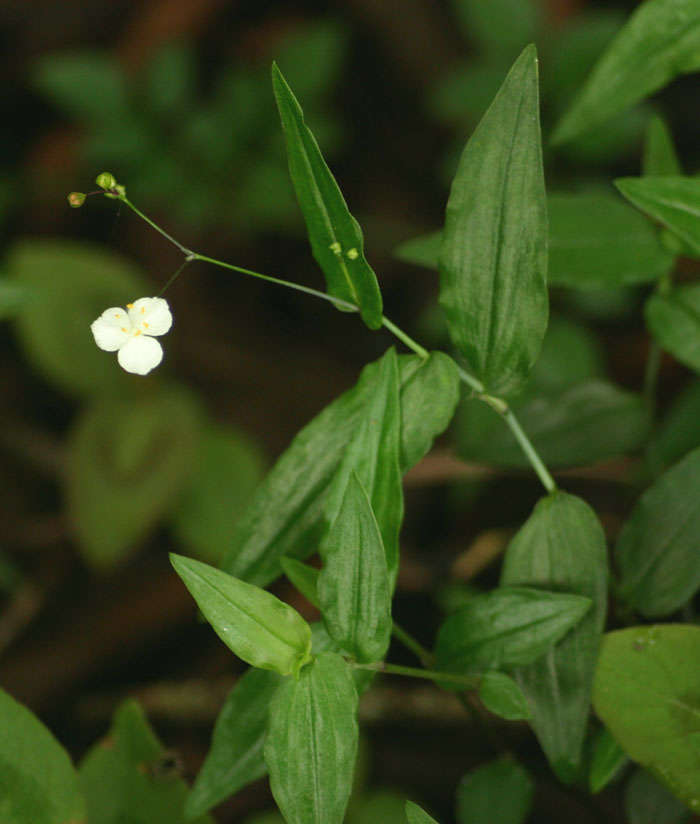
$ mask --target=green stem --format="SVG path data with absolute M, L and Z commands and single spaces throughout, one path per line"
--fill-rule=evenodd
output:
M 411 650 L 427 669 L 434 665 L 434 657 L 431 652 L 427 649 L 418 641 L 394 621 L 393 623 L 392 634 L 410 650 Z
M 651 340 L 645 368 L 643 392 L 643 397 L 651 420 L 653 420 L 655 414 L 656 400 L 656 392 L 661 360 L 661 349 L 655 340 Z
M 172 284 L 176 280 L 187 265 L 191 262 L 191 258 L 187 257 L 180 266 L 161 289 L 158 295 L 160 297 Z
M 358 669 L 362 669 L 435 681 L 434 680 L 452 683 L 456 684 L 467 690 L 478 688 L 481 680 L 481 676 L 472 676 L 441 672 L 433 670 L 421 669 L 391 664 L 384 662 L 380 662 L 373 664 L 368 664 L 354 663 L 353 666 Z
M 429 356 L 429 352 L 421 346 L 392 322 L 384 316 L 382 318 L 382 325 L 404 343 L 407 347 L 411 349 L 423 359 L 427 359 Z
M 129 207 L 133 212 L 180 250 L 186 257 L 185 263 L 171 278 L 163 289 L 161 293 L 174 281 L 187 263 L 197 260 L 250 276 L 307 294 L 322 299 L 348 311 L 360 311 L 356 305 L 313 288 L 267 275 L 193 252 L 181 244 L 131 203 L 125 195 L 120 195 L 119 200 Z M 473 390 L 480 399 L 490 404 L 504 418 L 546 490 L 550 493 L 556 490 L 556 484 L 514 415 L 502 399 L 486 395 L 483 384 L 457 364 L 460 379 Z M 425 360 L 430 356 L 428 351 L 387 318 L 382 316 L 382 325 L 419 356 Z

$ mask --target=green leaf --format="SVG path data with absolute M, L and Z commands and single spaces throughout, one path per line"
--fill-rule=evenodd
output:
M 462 779 L 457 790 L 457 821 L 461 824 L 477 824 L 477 822 L 489 822 L 489 824 L 522 824 L 530 814 L 535 786 L 529 774 L 522 766 L 508 758 L 502 757 L 467 773 Z
M 489 57 L 492 62 L 511 62 L 526 45 L 536 39 L 541 20 L 542 11 L 536 0 L 491 0 L 487 3 L 477 0 L 452 0 L 452 7 L 466 37 L 477 45 L 481 54 Z
M 78 547 L 88 562 L 97 568 L 106 569 L 125 559 L 178 501 L 196 456 L 200 424 L 200 410 L 194 399 L 178 387 L 161 388 L 149 386 L 141 396 L 133 397 L 98 399 L 84 409 L 73 428 L 67 444 L 68 457 L 64 491 L 69 516 L 78 541 Z
M 347 488 L 350 475 L 355 471 L 367 496 L 379 528 L 386 558 L 386 566 L 393 590 L 399 563 L 399 533 L 403 516 L 403 495 L 400 464 L 401 412 L 399 389 L 398 364 L 395 351 L 392 346 L 378 362 L 374 385 L 369 388 L 368 402 L 360 417 L 355 431 L 345 448 L 345 454 L 331 486 L 326 503 L 325 516 L 330 528 L 339 513 Z
M 673 264 L 673 256 L 662 247 L 657 231 L 650 221 L 611 194 L 583 194 L 553 194 L 548 197 L 549 233 L 549 258 L 548 279 L 550 284 L 585 289 L 610 288 L 632 283 L 653 281 L 669 272 Z M 622 244 L 619 238 L 626 238 Z
M 310 566 L 290 557 L 283 557 L 280 561 L 283 572 L 300 593 L 305 596 L 310 603 L 318 608 L 319 606 L 318 589 L 318 582 L 320 570 Z
M 210 424 L 202 431 L 196 456 L 190 468 L 190 483 L 173 513 L 172 526 L 178 540 L 198 557 L 212 563 L 220 562 L 236 526 L 264 473 L 264 460 L 259 446 L 245 434 L 232 428 Z
M 337 642 L 331 637 L 324 622 L 319 621 L 311 624 L 312 640 L 312 652 L 315 657 L 326 652 L 331 652 L 343 656 L 344 652 Z M 352 668 L 351 673 L 358 695 L 362 695 L 370 686 L 376 675 L 375 671 L 356 668 Z
M 566 142 L 583 133 L 592 131 L 606 122 L 609 118 L 661 88 L 677 76 L 700 69 L 698 50 L 700 43 L 700 11 L 695 0 L 645 0 L 634 12 L 598 61 L 581 91 L 555 130 L 552 141 L 557 144 Z
M 700 532 L 700 449 L 696 449 L 661 476 L 641 497 L 621 532 L 615 550 L 615 557 L 620 576 L 619 594 L 647 618 L 669 615 L 691 599 L 700 585 L 700 556 L 697 537 Z
M 327 525 L 323 516 L 329 486 L 372 397 L 380 364 L 376 362 L 365 367 L 356 386 L 335 400 L 301 431 L 264 480 L 236 529 L 222 568 L 241 578 L 264 586 L 281 574 L 280 558 L 286 555 L 304 558 L 316 552 Z M 398 357 L 401 386 L 401 439 L 400 466 L 403 473 L 421 459 L 431 446 L 434 437 L 445 429 L 451 420 L 459 393 L 459 379 L 455 364 L 449 357 L 440 353 L 432 353 L 427 360 L 411 355 Z
M 442 231 L 438 230 L 415 237 L 405 241 L 395 248 L 393 254 L 399 260 L 432 269 L 437 269 L 440 251 L 442 244 Z
M 532 712 L 531 724 L 554 771 L 563 782 L 569 783 L 575 779 L 581 767 L 583 741 L 588 721 L 591 687 L 607 605 L 607 555 L 603 531 L 593 510 L 581 499 L 563 492 L 555 492 L 538 503 L 529 519 L 512 540 L 506 552 L 501 580 L 501 585 L 539 587 L 581 595 L 593 599 L 593 607 L 572 632 L 535 662 L 516 671 L 516 680 L 526 696 Z
M 388 568 L 381 534 L 366 492 L 356 473 L 352 471 L 347 481 L 345 493 L 338 513 L 320 548 L 324 566 L 318 580 L 318 596 L 323 616 L 330 635 L 343 649 L 362 662 L 373 662 L 382 659 L 389 645 L 392 627 L 391 610 L 391 592 Z
M 522 404 L 512 404 L 518 419 L 544 462 L 551 467 L 584 465 L 634 451 L 645 443 L 649 430 L 649 415 L 641 396 L 624 390 L 604 381 L 588 380 L 557 394 L 526 399 Z M 469 460 L 514 467 L 525 467 L 529 464 L 497 413 L 481 401 L 471 399 L 465 401 L 459 419 L 458 449 L 461 456 Z
M 85 806 L 78 782 L 78 777 L 67 753 L 35 715 L 0 688 L 0 728 L 2 732 L 0 739 L 0 820 L 5 824 L 68 824 L 85 822 Z
M 346 819 L 347 824 L 399 824 L 404 822 L 406 797 L 385 789 L 371 792 L 358 798 L 352 798 Z
M 36 63 L 33 74 L 33 83 L 36 88 L 71 117 L 96 125 L 114 122 L 127 110 L 127 91 L 125 74 L 115 59 L 107 54 L 82 52 L 46 55 Z
M 647 326 L 662 348 L 695 371 L 700 372 L 700 283 L 676 288 L 664 295 L 656 293 L 649 298 L 645 306 L 645 314 Z
M 273 672 L 251 668 L 243 675 L 230 692 L 217 718 L 211 745 L 206 759 L 187 798 L 185 812 L 187 819 L 191 820 L 203 814 L 251 782 L 265 775 L 268 771 L 263 758 L 263 746 L 266 733 L 270 703 L 283 678 Z
M 308 623 L 293 608 L 266 591 L 201 562 L 171 553 L 170 557 L 173 566 L 184 582 L 205 617 L 222 640 L 233 652 L 252 666 L 298 677 L 301 668 L 310 661 L 311 633 Z
M 621 771 L 629 761 L 627 754 L 617 743 L 606 727 L 601 727 L 598 732 L 593 743 L 593 752 L 589 772 L 588 781 L 591 794 L 596 794 L 606 787 Z
M 405 806 L 405 813 L 408 824 L 438 824 L 438 822 L 415 803 L 410 801 L 406 801 Z
M 440 260 L 441 288 L 440 303 L 445 309 L 450 335 L 457 350 L 466 358 L 469 368 L 490 394 L 510 394 L 524 383 L 537 357 L 547 324 L 548 304 L 546 281 L 547 247 L 547 221 L 539 123 L 536 50 L 529 45 L 514 64 L 501 89 L 464 149 L 448 201 Z
M 0 276 L 0 320 L 4 320 L 16 317 L 20 312 L 24 306 L 31 298 L 29 290 L 17 283 L 12 281 L 4 276 Z
M 439 630 L 435 650 L 437 668 L 444 671 L 465 674 L 475 674 L 491 669 L 506 669 L 532 663 L 578 624 L 591 607 L 590 598 L 564 593 L 556 593 L 522 587 L 500 587 L 487 593 L 474 596 L 460 609 L 448 617 Z
M 264 755 L 270 774 L 270 784 L 273 795 L 288 824 L 342 824 L 350 793 L 357 748 L 358 731 L 356 718 L 357 695 L 348 664 L 337 654 L 324 653 L 301 671 L 298 680 L 288 679 L 281 687 L 272 701 L 269 728 L 265 744 Z
M 16 244 L 8 253 L 7 272 L 21 290 L 25 290 L 31 297 L 16 318 L 16 328 L 26 355 L 34 367 L 61 390 L 90 397 L 107 392 L 121 395 L 144 378 L 127 374 L 117 365 L 114 356 L 97 349 L 89 325 L 109 306 L 122 306 L 139 296 L 148 294 L 148 289 L 140 275 L 127 261 L 100 247 L 60 240 L 34 239 Z
M 518 685 L 512 678 L 504 673 L 496 671 L 489 671 L 483 675 L 479 688 L 479 698 L 489 711 L 508 720 L 529 720 L 531 716 L 530 708 L 527 703 L 527 699 Z
M 637 769 L 627 783 L 625 790 L 625 811 L 629 824 L 683 824 L 689 821 L 690 815 L 686 806 L 681 803 L 660 783 L 648 772 L 642 769 Z
M 321 153 L 313 134 L 305 124 L 302 110 L 276 64 L 272 66 L 272 82 L 286 140 L 290 174 L 307 227 L 314 257 L 324 273 L 329 294 L 359 307 L 363 319 L 370 329 L 378 329 L 382 323 L 382 299 L 375 273 L 365 259 L 361 229 L 349 210 L 340 190 Z
M 697 743 L 700 732 L 700 697 L 698 693 L 698 661 L 700 657 L 700 627 L 668 624 L 626 628 L 606 634 L 601 647 L 593 694 L 595 711 L 630 757 L 648 769 L 678 797 L 694 811 L 700 810 L 700 748 Z
M 648 459 L 655 472 L 659 473 L 683 457 L 693 449 L 700 446 L 700 381 L 696 380 L 690 384 L 676 397 L 655 433 L 648 450 Z
M 650 121 L 646 132 L 643 153 L 642 167 L 644 176 L 682 176 L 683 172 L 668 125 L 662 117 L 655 115 Z
M 615 185 L 624 196 L 639 209 L 665 226 L 686 243 L 694 253 L 700 254 L 700 180 L 693 177 L 674 176 L 668 177 L 619 178 L 614 181 Z
M 177 768 L 173 771 L 173 753 L 166 751 L 154 734 L 138 704 L 134 701 L 126 701 L 115 712 L 111 729 L 107 737 L 93 746 L 80 764 L 80 780 L 87 802 L 89 824 L 182 824 L 185 820 L 183 811 L 187 790 L 186 784 L 177 775 Z M 200 818 L 198 824 L 214 824 L 209 817 Z

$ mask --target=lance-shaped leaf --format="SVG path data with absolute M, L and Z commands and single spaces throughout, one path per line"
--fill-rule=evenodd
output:
M 435 651 L 437 668 L 449 672 L 473 674 L 492 669 L 510 668 L 529 664 L 540 657 L 575 626 L 591 607 L 591 599 L 573 594 L 551 592 L 523 587 L 500 587 L 490 592 L 474 596 L 460 609 L 448 617 L 439 630 Z
M 539 124 L 536 50 L 529 45 L 516 61 L 493 102 L 464 149 L 448 200 L 440 259 L 441 288 L 440 301 L 446 313 L 450 335 L 457 350 L 465 357 L 471 371 L 493 395 L 512 393 L 522 385 L 538 355 L 547 324 L 548 304 L 546 281 L 547 253 L 547 219 Z
M 318 595 L 323 616 L 330 635 L 344 649 L 361 662 L 375 662 L 383 657 L 389 645 L 392 627 L 391 610 L 391 588 L 382 537 L 367 494 L 355 471 L 351 471 L 340 508 L 320 549 L 324 565 L 318 580 Z
M 698 690 L 698 662 L 700 658 L 700 627 L 668 624 L 634 627 L 609 633 L 604 637 L 595 678 L 593 698 L 595 710 L 630 757 L 648 769 L 695 812 L 700 808 L 700 694 Z
M 650 121 L 647 128 L 643 150 L 642 168 L 644 176 L 681 176 L 683 173 L 670 130 L 665 120 L 656 114 Z
M 336 518 L 347 490 L 350 475 L 355 472 L 370 501 L 371 508 L 379 526 L 392 588 L 398 571 L 399 553 L 399 534 L 403 513 L 403 495 L 400 462 L 401 413 L 397 359 L 393 347 L 380 359 L 373 386 L 369 388 L 368 402 L 362 413 L 355 432 L 346 447 L 344 456 L 330 489 L 326 503 L 325 517 L 330 527 Z
M 516 535 L 507 549 L 501 581 L 502 585 L 539 587 L 582 595 L 593 600 L 592 608 L 572 631 L 534 663 L 516 670 L 515 677 L 526 696 L 532 711 L 531 724 L 555 773 L 564 782 L 572 782 L 580 770 L 583 742 L 589 714 L 591 686 L 607 607 L 607 556 L 603 531 L 593 510 L 581 499 L 563 492 L 556 492 L 540 501 L 526 523 Z
M 647 770 L 637 768 L 625 786 L 624 802 L 627 824 L 688 824 L 691 820 L 687 806 L 681 802 Z
M 468 772 L 462 779 L 457 790 L 457 821 L 461 824 L 477 824 L 477 822 L 489 822 L 489 824 L 521 824 L 528 818 L 532 805 L 535 787 L 534 782 L 528 772 L 520 765 L 509 758 L 503 757 Z
M 621 193 L 638 208 L 662 224 L 688 244 L 693 253 L 700 254 L 700 182 L 699 178 L 678 176 L 660 177 L 626 178 L 615 179 L 614 183 Z
M 619 775 L 623 768 L 629 761 L 627 754 L 619 745 L 606 727 L 601 727 L 593 740 L 592 753 L 588 781 L 591 793 L 595 794 L 599 792 Z
M 615 550 L 615 556 L 620 575 L 620 594 L 646 617 L 657 617 L 670 614 L 687 602 L 700 586 L 700 553 L 698 549 L 698 536 L 700 532 L 700 449 L 696 449 L 665 473 L 643 494 L 621 532 Z
M 692 72 L 700 68 L 700 8 L 695 0 L 645 0 L 634 12 L 598 61 L 578 96 L 558 125 L 552 139 L 556 143 L 563 143 L 598 127 L 614 115 L 661 88 L 680 74 Z
M 116 824 L 123 821 L 132 824 L 183 824 L 187 786 L 179 776 L 172 752 L 168 752 L 155 735 L 139 705 L 134 701 L 127 701 L 117 709 L 108 735 L 89 750 L 80 765 L 80 781 L 86 798 L 89 824 Z M 198 816 L 195 824 L 213 824 L 212 818 Z
M 266 477 L 239 523 L 223 565 L 229 573 L 264 586 L 281 574 L 280 558 L 286 555 L 304 558 L 316 552 L 327 525 L 323 515 L 329 486 L 371 400 L 379 364 L 375 362 L 365 367 L 356 386 L 334 401 L 300 431 Z M 398 360 L 401 386 L 401 430 L 400 463 L 402 473 L 420 460 L 430 447 L 435 436 L 443 431 L 451 420 L 459 395 L 459 378 L 455 363 L 445 354 L 432 353 L 426 361 L 415 355 L 400 356 Z
M 662 348 L 695 371 L 700 372 L 700 284 L 678 287 L 665 294 L 653 294 L 648 300 L 645 306 L 645 315 L 647 326 Z
M 653 224 L 614 194 L 553 194 L 548 197 L 549 235 L 549 257 L 548 282 L 552 285 L 561 285 L 584 289 L 610 288 L 632 283 L 656 280 L 670 270 L 673 264 L 673 257 L 660 243 L 658 233 Z
M 205 761 L 187 798 L 185 809 L 188 820 L 198 817 L 251 782 L 265 775 L 267 770 L 263 757 L 263 747 L 267 726 L 270 702 L 282 682 L 282 677 L 273 672 L 252 668 L 246 672 L 229 693 L 217 719 L 210 748 Z
M 490 712 L 508 720 L 530 720 L 531 714 L 526 697 L 515 680 L 505 673 L 497 671 L 489 671 L 484 674 L 481 680 L 478 693 L 481 701 Z
M 170 553 L 171 561 L 205 617 L 222 640 L 233 652 L 248 663 L 258 668 L 272 670 L 283 675 L 298 675 L 301 668 L 310 660 L 311 634 L 309 626 L 296 610 L 266 591 L 201 562 Z
M 35 715 L 5 692 L 0 689 L 0 728 L 2 732 L 0 739 L 0 817 L 4 824 L 64 824 L 85 821 L 85 808 L 76 773 L 67 753 Z
M 357 695 L 348 664 L 336 653 L 323 653 L 301 672 L 298 680 L 288 679 L 281 687 L 272 701 L 268 733 L 263 754 L 270 773 L 270 784 L 273 795 L 288 824 L 342 824 L 350 793 L 357 749 L 358 731 L 356 718 Z
M 686 387 L 674 400 L 657 430 L 650 444 L 647 458 L 656 475 L 683 457 L 692 450 L 700 446 L 700 380 L 695 380 Z
M 302 110 L 276 64 L 272 66 L 272 82 L 286 140 L 290 174 L 305 221 L 314 257 L 324 273 L 329 294 L 359 307 L 363 320 L 373 330 L 382 325 L 382 299 L 375 274 L 365 258 L 363 248 L 363 236 L 359 225 L 350 212 L 339 188 L 323 157 L 313 134 L 305 123 Z
M 438 824 L 438 822 L 415 803 L 408 800 L 405 804 L 405 811 L 408 824 Z

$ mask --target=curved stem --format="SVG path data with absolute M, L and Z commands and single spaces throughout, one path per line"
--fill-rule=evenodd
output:
M 425 667 L 429 668 L 433 666 L 434 662 L 434 658 L 433 654 L 411 635 L 401 627 L 394 620 L 392 629 L 392 633 L 396 639 L 403 643 L 406 647 L 412 651 Z
M 185 247 L 132 204 L 125 195 L 121 195 L 118 199 L 126 205 L 136 214 L 170 242 L 174 245 L 188 258 L 191 254 L 190 250 Z
M 382 324 L 387 330 L 391 332 L 409 348 L 411 349 L 423 359 L 427 359 L 429 356 L 429 352 L 421 346 L 392 322 L 384 316 L 382 318 Z
M 504 419 L 516 438 L 520 446 L 548 493 L 556 492 L 557 486 L 555 482 L 527 436 L 522 429 L 514 413 L 508 408 L 502 415 Z

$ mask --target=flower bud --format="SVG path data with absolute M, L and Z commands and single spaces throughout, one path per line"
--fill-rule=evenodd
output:
M 81 207 L 84 203 L 86 198 L 86 194 L 81 192 L 71 192 L 67 197 L 69 205 L 73 208 L 77 208 Z
M 118 184 L 115 181 L 115 184 L 110 192 L 105 192 L 105 197 L 112 199 L 118 199 L 125 196 L 126 192 L 125 186 Z
M 97 176 L 96 181 L 97 185 L 106 190 L 110 190 L 115 188 L 117 184 L 115 177 L 111 173 L 107 172 L 103 172 Z

